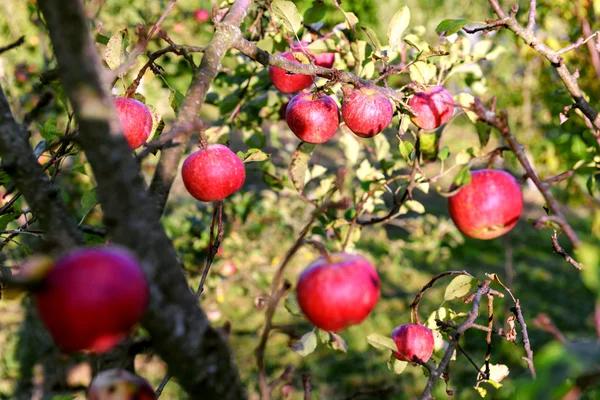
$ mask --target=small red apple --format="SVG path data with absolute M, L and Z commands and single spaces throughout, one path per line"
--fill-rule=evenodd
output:
M 393 116 L 393 107 L 387 97 L 374 89 L 366 88 L 353 89 L 343 88 L 344 96 L 342 107 L 342 117 L 349 129 L 359 137 L 368 138 L 375 136 L 389 125 Z
M 173 31 L 176 33 L 182 33 L 184 30 L 184 25 L 182 23 L 178 22 L 173 25 Z
M 88 389 L 87 400 L 152 400 L 156 399 L 154 390 L 146 380 L 140 376 L 124 370 L 116 369 L 102 371 L 93 379 Z
M 427 130 L 432 130 L 437 128 L 451 119 L 454 111 L 454 101 L 450 93 L 442 87 L 438 86 L 432 86 L 427 88 L 423 91 L 417 92 L 411 98 L 408 103 L 415 115 L 411 117 L 412 122 L 419 128 Z
M 139 148 L 147 141 L 151 133 L 153 124 L 151 112 L 146 105 L 139 101 L 132 98 L 116 97 L 114 100 L 123 133 L 129 145 L 132 150 Z
M 286 110 L 286 120 L 288 125 L 294 134 L 300 139 L 306 142 L 316 144 L 324 143 L 333 137 L 337 130 L 339 125 L 339 109 L 333 98 L 323 94 L 299 93 L 289 103 Z
M 314 60 L 315 65 L 320 66 L 326 68 L 330 68 L 333 66 L 335 59 L 335 54 L 329 52 L 317 54 L 316 55 L 309 52 L 307 47 L 311 44 L 306 41 L 302 41 L 298 42 L 294 42 L 294 43 L 291 49 L 292 52 L 302 52 L 311 56 Z
M 396 327 L 392 332 L 391 337 L 396 344 L 398 351 L 393 353 L 398 360 L 403 361 L 413 362 L 413 357 L 415 356 L 425 363 L 429 360 L 434 350 L 434 338 L 431 330 L 424 326 L 416 324 L 407 324 Z
M 41 319 L 58 346 L 67 352 L 90 350 L 100 353 L 108 351 L 126 337 L 133 327 L 142 318 L 149 299 L 149 290 L 147 281 L 136 257 L 130 252 L 121 248 L 107 247 L 77 249 L 58 259 L 45 278 L 41 289 L 35 293 L 35 305 Z
M 322 257 L 316 260 L 303 270 L 299 278 L 296 291 L 298 303 L 305 316 L 318 328 L 328 331 L 339 331 L 347 327 L 361 323 L 370 313 L 379 299 L 380 291 L 380 282 L 378 274 L 374 267 L 362 256 L 345 253 L 338 253 L 326 257 Z
M 309 87 L 313 84 L 313 76 L 310 75 L 294 74 L 289 73 L 285 70 L 277 67 L 271 66 L 269 70 L 270 77 L 275 87 L 282 93 L 292 93 L 300 91 Z M 290 52 L 286 52 L 279 55 L 293 62 L 299 63 Z
M 208 10 L 204 9 L 199 9 L 194 12 L 194 18 L 197 22 L 202 23 L 208 21 L 210 18 L 210 14 Z
M 222 276 L 229 277 L 235 274 L 237 270 L 235 263 L 231 261 L 227 262 L 221 266 L 220 271 Z
M 182 176 L 185 187 L 192 196 L 201 201 L 210 202 L 224 199 L 241 189 L 245 180 L 245 169 L 243 161 L 227 147 L 221 144 L 210 144 L 205 149 L 201 149 L 188 156 L 184 162 L 182 168 Z
M 450 216 L 459 230 L 464 234 L 473 238 L 486 240 L 498 237 L 508 232 L 516 225 L 523 209 L 523 199 L 521 187 L 513 176 L 504 171 L 487 169 L 471 172 L 471 182 L 463 187 L 454 195 L 448 199 L 448 205 Z

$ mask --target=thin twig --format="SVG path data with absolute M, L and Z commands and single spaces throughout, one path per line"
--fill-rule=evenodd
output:
M 302 376 L 303 380 L 304 390 L 304 400 L 310 400 L 311 396 L 311 376 L 306 374 Z
M 536 0 L 530 0 L 529 13 L 528 18 L 527 31 L 531 34 L 533 34 L 535 28 L 536 10 Z
M 518 322 L 521 327 L 521 332 L 523 336 L 523 345 L 525 349 L 526 353 L 526 357 L 521 357 L 526 363 L 534 380 L 536 377 L 536 373 L 534 364 L 533 359 L 533 352 L 531 348 L 526 324 L 520 307 L 520 303 L 518 298 L 515 303 L 515 307 L 511 308 L 511 310 L 516 317 Z
M 25 37 L 23 36 L 22 36 L 14 42 L 8 45 L 1 47 L 0 48 L 0 54 L 17 47 L 23 44 L 24 42 Z
M 159 19 L 153 26 L 150 31 L 140 49 L 138 55 L 144 52 L 145 49 L 149 41 L 160 26 L 160 25 L 174 6 L 177 0 L 171 0 L 170 4 L 167 7 Z

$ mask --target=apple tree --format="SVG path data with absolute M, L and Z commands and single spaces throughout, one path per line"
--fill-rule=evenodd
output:
M 599 2 L 527 4 L 526 12 L 494 0 L 475 5 L 459 0 L 429 6 L 395 1 L 227 0 L 201 6 L 188 1 L 7 0 L 0 21 L 0 72 L 1 282 L 3 308 L 20 307 L 15 323 L 0 335 L 5 355 L 0 394 L 17 398 L 161 398 L 421 398 L 593 398 L 598 395 L 600 318 L 600 116 L 598 112 L 600 61 Z

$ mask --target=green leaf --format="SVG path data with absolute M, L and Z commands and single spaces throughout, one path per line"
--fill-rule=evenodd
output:
M 182 103 L 185 98 L 185 97 L 182 93 L 177 90 L 175 90 L 170 92 L 169 99 L 169 103 L 171 107 L 177 116 Z
M 10 213 L 8 214 L 7 214 L 0 216 L 0 230 L 5 230 L 8 224 L 15 219 L 15 215 L 11 213 Z
M 276 0 L 271 3 L 271 9 L 273 13 L 275 18 L 279 20 L 284 26 L 287 29 L 296 34 L 302 26 L 302 16 L 293 2 L 285 0 Z
M 366 35 L 368 39 L 368 41 L 371 45 L 376 51 L 377 53 L 381 53 L 381 44 L 377 35 L 371 28 L 363 26 L 361 26 L 362 31 L 363 30 Z
M 446 288 L 444 296 L 444 301 L 448 301 L 465 296 L 470 292 L 473 280 L 470 276 L 464 275 L 459 275 L 450 282 Z
M 320 341 L 324 344 L 328 344 L 330 341 L 330 339 L 331 337 L 329 332 L 321 329 L 319 329 L 317 327 L 316 332 Z
M 390 146 L 389 142 L 383 133 L 374 137 L 375 150 L 376 160 L 380 161 L 386 158 L 390 151 Z
M 129 45 L 130 41 L 128 29 L 126 28 L 114 34 L 110 39 L 107 45 L 105 50 L 104 59 L 111 70 L 114 70 L 121 66 L 126 61 L 128 54 L 126 50 Z
M 290 295 L 285 299 L 284 304 L 284 306 L 288 312 L 292 315 L 297 317 L 301 317 L 303 315 L 295 295 Z
M 154 106 L 147 104 L 146 105 L 149 110 L 151 114 L 153 123 L 150 135 L 151 140 L 157 139 L 164 127 L 164 122 L 162 116 Z
M 446 160 L 448 157 L 450 153 L 448 146 L 444 146 L 439 152 L 438 154 L 438 158 L 442 161 Z
M 595 197 L 596 195 L 596 191 L 600 191 L 600 185 L 598 182 L 600 175 L 600 173 L 595 173 L 589 177 L 586 183 L 587 190 L 590 195 L 590 196 Z
M 435 30 L 438 35 L 445 36 L 449 36 L 457 32 L 465 26 L 469 21 L 465 19 L 446 19 L 439 23 Z
M 58 132 L 57 125 L 57 119 L 53 118 L 46 121 L 43 128 L 40 132 L 42 136 L 47 142 L 51 142 L 54 138 L 56 138 Z
M 486 381 L 497 389 L 503 386 L 499 383 L 510 374 L 510 370 L 506 365 L 500 364 L 490 364 L 490 380 Z
M 437 71 L 435 65 L 431 64 L 422 61 L 418 61 L 410 65 L 409 70 L 409 75 L 412 80 L 423 84 L 427 84 L 431 81 L 436 77 Z
M 326 8 L 324 2 L 321 0 L 314 0 L 312 6 L 307 9 L 304 14 L 304 22 L 308 24 L 312 24 L 321 21 L 325 17 L 326 13 Z
M 243 162 L 245 163 L 252 162 L 260 162 L 265 161 L 269 159 L 270 155 L 265 153 L 262 150 L 254 148 L 253 149 L 249 149 L 245 154 L 243 158 Z
M 97 203 L 96 188 L 93 188 L 87 192 L 82 196 L 81 201 L 81 208 L 84 214 L 88 213 Z
M 408 364 L 409 363 L 405 361 L 401 361 L 395 358 L 395 357 L 392 353 L 387 363 L 388 369 L 394 373 L 395 374 L 402 374 Z
M 274 40 L 270 37 L 266 37 L 256 43 L 256 46 L 260 49 L 261 49 L 270 53 L 273 53 L 274 47 Z
M 346 21 L 346 24 L 347 28 L 353 31 L 356 29 L 356 25 L 358 24 L 359 20 L 357 16 L 352 12 L 344 12 Z
M 491 126 L 485 123 L 481 122 L 477 122 L 475 125 L 479 139 L 480 144 L 481 148 L 483 148 L 488 144 L 491 134 Z
M 51 80 L 48 84 L 52 89 L 55 95 L 65 108 L 66 109 L 68 109 L 68 98 L 64 89 L 62 85 L 58 79 Z
M 395 13 L 390 22 L 388 26 L 388 41 L 391 51 L 396 51 L 401 48 L 402 40 L 402 36 L 404 32 L 408 26 L 410 21 L 410 11 L 408 7 L 409 6 L 405 6 Z
M 411 142 L 407 141 L 401 141 L 399 147 L 400 153 L 405 160 L 409 160 L 411 154 L 414 149 L 414 146 Z
M 106 36 L 99 33 L 97 33 L 95 39 L 96 43 L 101 43 L 99 44 L 107 45 L 109 42 L 110 38 Z
M 314 331 L 312 331 L 307 333 L 302 336 L 299 341 L 294 344 L 292 348 L 295 352 L 304 357 L 314 352 L 317 346 L 317 336 Z
M 386 349 L 394 351 L 398 351 L 398 348 L 394 340 L 387 336 L 385 336 L 375 333 L 373 333 L 367 336 L 367 340 L 370 345 L 378 349 L 382 349 L 382 350 Z
M 304 142 L 301 142 L 294 153 L 292 154 L 292 158 L 289 169 L 289 174 L 295 188 L 300 192 L 303 190 L 305 183 L 306 172 L 312 153 L 316 146 L 317 145 Z
M 470 167 L 467 163 L 467 165 L 463 166 L 459 172 L 456 175 L 453 182 L 455 186 L 461 186 L 469 184 L 471 181 L 471 176 Z
M 425 211 L 425 207 L 419 202 L 415 200 L 406 200 L 404 204 L 408 209 L 419 214 L 423 214 Z

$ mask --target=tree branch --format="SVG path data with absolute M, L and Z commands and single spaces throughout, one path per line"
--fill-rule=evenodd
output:
M 24 195 L 27 202 L 38 219 L 43 230 L 49 233 L 52 240 L 52 244 L 63 250 L 84 242 L 83 235 L 77 228 L 75 222 L 69 215 L 60 195 L 59 189 L 51 183 L 43 168 L 38 162 L 29 143 L 27 134 L 21 125 L 16 122 L 11 112 L 8 102 L 0 86 L 0 148 L 1 166 L 11 177 L 19 191 Z
M 600 128 L 600 116 L 596 110 L 589 104 L 579 86 L 575 75 L 571 74 L 564 62 L 563 58 L 555 51 L 546 45 L 535 36 L 532 28 L 531 30 L 524 27 L 517 21 L 516 16 L 518 9 L 517 3 L 512 7 L 509 14 L 504 11 L 497 0 L 488 0 L 497 16 L 504 20 L 506 28 L 512 31 L 528 45 L 550 62 L 564 83 L 568 91 L 574 100 L 575 104 L 592 123 L 596 128 Z
M 528 178 L 532 181 L 545 198 L 548 205 L 553 214 L 554 219 L 559 225 L 574 247 L 580 246 L 580 241 L 576 233 L 568 223 L 562 212 L 558 203 L 554 198 L 550 190 L 549 184 L 541 180 L 532 167 L 523 150 L 523 146 L 518 142 L 511 132 L 508 123 L 508 117 L 505 111 L 501 112 L 499 116 L 494 112 L 485 107 L 479 98 L 476 98 L 472 105 L 471 110 L 476 113 L 481 120 L 491 126 L 497 128 L 525 170 Z
M 197 120 L 201 108 L 204 103 L 210 85 L 220 70 L 222 58 L 231 46 L 239 31 L 238 27 L 244 18 L 252 2 L 251 0 L 237 0 L 221 23 L 216 25 L 213 37 L 204 49 L 204 54 L 199 68 L 195 70 L 192 81 L 180 110 L 177 120 L 174 125 L 173 130 L 178 130 L 181 125 L 190 126 Z M 192 132 L 187 132 L 172 139 L 176 146 L 162 150 L 160 158 L 150 186 L 150 192 L 155 201 L 159 211 L 163 211 L 172 185 L 176 175 L 179 162 L 189 142 Z
M 80 126 L 80 141 L 94 172 L 98 185 L 98 195 L 102 205 L 104 223 L 113 242 L 127 246 L 137 254 L 150 284 L 150 301 L 142 322 L 153 338 L 153 347 L 169 366 L 169 370 L 188 393 L 200 393 L 207 398 L 236 399 L 247 398 L 225 340 L 219 332 L 210 325 L 189 288 L 174 248 L 161 225 L 156 207 L 146 190 L 139 167 L 119 129 L 118 120 L 112 99 L 101 77 L 102 71 L 95 46 L 90 37 L 82 3 L 76 0 L 40 0 L 39 4 L 47 23 L 59 68 L 59 74 Z M 250 0 L 242 0 L 246 5 Z

